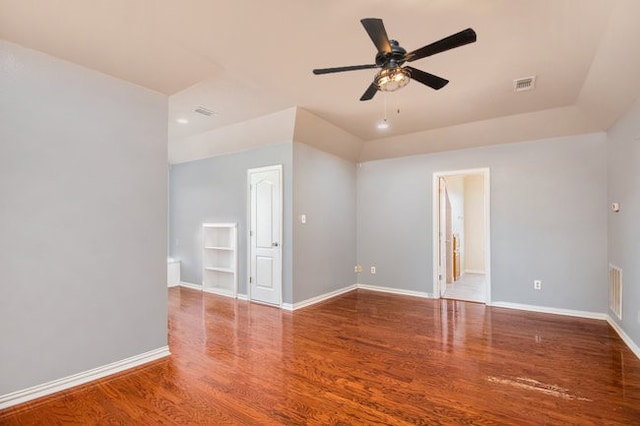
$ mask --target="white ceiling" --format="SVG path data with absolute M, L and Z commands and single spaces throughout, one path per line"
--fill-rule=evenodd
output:
M 583 131 L 606 130 L 640 93 L 640 27 L 635 21 L 640 15 L 640 1 L 634 0 L 275 0 L 64 0 L 0 0 L 0 37 L 169 95 L 169 141 L 230 125 L 296 106 L 303 108 L 369 143 L 375 140 L 518 115 L 577 106 L 586 117 Z M 438 92 L 414 81 L 401 90 L 388 94 L 378 93 L 371 102 L 358 101 L 377 70 L 365 70 L 318 76 L 310 72 L 315 68 L 374 63 L 375 49 L 359 21 L 366 17 L 383 18 L 388 35 L 410 51 L 471 26 L 477 32 L 478 42 L 414 62 L 410 65 L 449 79 L 451 83 Z M 513 79 L 534 75 L 538 76 L 535 91 L 513 93 Z M 385 115 L 385 99 L 391 128 L 382 132 L 374 126 Z M 209 119 L 192 112 L 199 105 L 218 112 Z M 174 120 L 183 116 L 191 122 L 182 126 Z

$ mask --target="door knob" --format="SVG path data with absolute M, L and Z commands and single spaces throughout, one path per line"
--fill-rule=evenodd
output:
M 279 245 L 279 243 L 277 242 L 273 242 L 272 245 L 272 247 L 278 247 Z

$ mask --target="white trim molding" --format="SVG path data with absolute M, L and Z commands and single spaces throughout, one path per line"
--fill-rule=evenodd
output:
M 439 179 L 452 176 L 471 175 L 481 175 L 483 179 L 484 228 L 485 236 L 484 246 L 485 254 L 485 262 L 484 269 L 481 273 L 485 274 L 485 300 L 482 302 L 489 305 L 492 299 L 491 280 L 491 170 L 487 167 L 479 168 L 456 170 L 441 171 L 432 173 L 432 273 L 432 284 L 434 298 L 442 293 L 441 285 L 439 277 L 440 273 L 438 269 L 440 248 L 439 247 L 439 235 L 440 231 L 439 210 L 440 201 L 439 186 Z
M 200 288 L 203 292 L 217 295 L 225 297 L 236 298 L 236 295 L 231 291 L 223 289 L 209 288 Z
M 181 281 L 179 285 L 181 287 L 189 288 L 192 289 L 200 291 L 202 291 L 202 285 L 198 284 L 189 283 L 187 282 Z
M 348 292 L 355 290 L 357 285 L 356 284 L 340 289 L 301 301 L 292 304 L 290 303 L 282 303 L 281 306 L 282 310 L 292 311 L 316 304 L 327 300 Z
M 607 319 L 606 319 L 609 324 L 617 333 L 630 350 L 636 355 L 636 357 L 640 359 L 640 347 L 629 337 L 615 320 L 611 316 L 607 315 Z
M 640 359 L 640 347 L 629 337 L 615 320 L 609 315 L 605 313 L 572 310 L 531 305 L 511 303 L 507 302 L 493 302 L 490 306 L 510 309 L 530 311 L 535 312 L 568 316 L 590 319 L 602 320 L 607 322 L 612 327 L 627 346 L 634 354 L 634 355 Z
M 556 308 L 533 305 L 522 304 L 506 302 L 492 302 L 489 306 L 503 308 L 521 310 L 535 312 L 568 316 L 601 320 L 607 320 L 608 316 L 607 314 L 603 313 Z
M 293 311 L 319 303 L 354 290 L 360 289 L 394 294 L 411 296 L 423 298 L 433 298 L 433 295 L 429 293 L 385 287 L 356 283 L 352 285 L 327 293 L 317 296 L 298 302 L 292 304 L 288 303 L 282 303 L 281 308 L 285 310 Z
M 242 300 L 246 301 L 249 300 L 249 296 L 247 294 L 243 294 L 239 293 L 235 295 L 226 291 L 222 290 L 210 289 L 203 289 L 202 285 L 195 284 L 182 281 L 179 285 L 181 287 L 192 289 L 194 290 L 217 295 L 225 297 L 237 298 L 238 300 Z
M 410 290 L 399 289 L 387 287 L 369 285 L 365 284 L 356 284 L 356 288 L 360 289 L 393 294 L 411 296 L 423 298 L 434 298 L 433 294 L 431 293 L 422 292 Z
M 170 352 L 168 346 L 165 346 L 160 348 L 89 370 L 22 390 L 17 391 L 4 395 L 0 395 L 0 410 L 38 398 L 48 395 L 111 375 L 163 358 L 169 356 Z
M 534 312 L 600 320 L 607 321 L 633 353 L 640 359 L 640 348 L 622 329 L 619 324 L 606 313 L 583 311 L 506 302 L 499 302 L 486 303 L 486 306 Z M 325 301 L 354 290 L 360 289 L 386 293 L 424 298 L 437 299 L 432 293 L 422 292 L 356 283 L 349 286 L 295 303 L 284 303 L 280 306 L 282 310 L 293 311 Z M 191 288 L 200 289 L 199 287 L 184 282 L 180 285 Z M 238 294 L 237 298 L 243 300 L 248 300 L 248 295 Z M 2 397 L 0 397 L 0 410 L 2 407 Z

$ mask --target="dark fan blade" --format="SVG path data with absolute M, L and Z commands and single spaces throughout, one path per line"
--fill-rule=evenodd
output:
M 330 68 L 318 69 L 313 69 L 313 73 L 317 75 L 322 74 L 350 71 L 357 70 L 377 68 L 379 65 L 372 64 L 370 65 L 361 65 L 341 67 Z
M 391 48 L 390 43 L 382 20 L 375 18 L 367 18 L 361 20 L 361 22 L 379 52 L 384 53 L 391 53 Z
M 409 66 L 403 67 L 409 70 L 411 75 L 411 79 L 415 80 L 436 90 L 438 90 L 445 86 L 449 81 L 440 77 L 431 74 L 415 68 Z
M 448 50 L 468 44 L 476 41 L 476 34 L 474 30 L 470 28 L 467 29 L 423 47 L 406 54 L 407 61 L 410 62 Z
M 374 82 L 369 86 L 362 96 L 361 95 L 360 101 L 364 101 L 372 99 L 378 90 L 378 86 Z

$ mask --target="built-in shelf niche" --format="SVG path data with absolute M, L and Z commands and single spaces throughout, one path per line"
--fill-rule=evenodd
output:
M 237 293 L 237 225 L 234 223 L 203 223 L 203 278 L 202 287 L 204 291 L 227 296 L 236 297 Z

